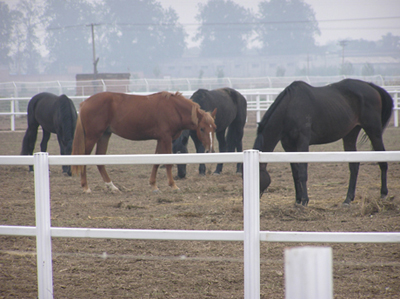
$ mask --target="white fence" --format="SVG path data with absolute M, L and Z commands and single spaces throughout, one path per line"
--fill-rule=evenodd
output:
M 256 122 L 258 123 L 261 119 L 262 113 L 268 109 L 277 96 L 284 88 L 266 88 L 264 89 L 243 89 L 237 90 L 247 99 L 247 111 L 256 111 Z M 0 111 L 0 115 L 10 116 L 11 130 L 15 131 L 15 118 L 20 115 L 27 115 L 26 108 L 30 99 L 26 97 L 21 97 L 17 98 L 11 97 L 9 98 L 0 98 Z M 400 86 L 388 86 L 384 88 L 392 95 L 394 102 L 394 126 L 399 127 L 399 110 Z M 79 110 L 79 103 L 85 100 L 88 96 L 69 96 L 74 102 L 77 110 Z M 186 97 L 191 97 L 194 91 L 183 91 L 182 94 Z M 4 111 L 8 108 L 1 109 L 2 106 L 8 106 L 10 111 Z M 142 93 L 134 93 L 145 95 L 149 94 L 147 91 Z M 25 109 L 20 109 L 20 107 L 25 107 Z
M 259 178 L 259 163 L 306 162 L 400 162 L 400 151 L 376 152 L 343 152 L 261 153 L 255 150 L 247 150 L 242 153 L 191 154 L 179 155 L 112 155 L 50 156 L 46 153 L 37 153 L 33 156 L 0 156 L 0 165 L 34 165 L 35 181 L 36 227 L 18 226 L 0 226 L 0 235 L 36 236 L 37 244 L 38 286 L 39 298 L 53 298 L 51 237 L 96 238 L 140 239 L 162 240 L 231 241 L 244 241 L 244 282 L 245 298 L 250 299 L 260 298 L 260 241 L 275 242 L 348 243 L 400 243 L 400 233 L 373 232 L 296 232 L 260 231 Z M 243 161 L 243 199 L 244 231 L 145 230 L 51 227 L 50 212 L 49 165 L 79 165 L 142 164 L 172 164 L 195 163 L 237 163 Z

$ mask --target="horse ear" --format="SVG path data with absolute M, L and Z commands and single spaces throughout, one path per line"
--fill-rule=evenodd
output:
M 215 108 L 211 115 L 214 119 L 215 121 L 217 110 L 217 108 Z
M 194 125 L 195 124 L 197 127 L 198 123 L 198 115 L 197 117 L 198 108 L 194 105 L 193 104 L 192 109 L 191 119 Z

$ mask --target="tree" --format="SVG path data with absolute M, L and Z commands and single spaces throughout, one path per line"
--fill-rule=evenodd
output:
M 257 24 L 256 31 L 262 44 L 261 53 L 270 55 L 285 54 L 302 54 L 314 51 L 316 48 L 314 36 L 320 33 L 313 9 L 302 0 L 272 0 L 259 2 L 259 12 L 257 16 Z
M 8 65 L 10 61 L 10 57 L 8 55 L 10 51 L 11 45 L 11 36 L 15 18 L 12 16 L 16 14 L 10 11 L 8 5 L 4 2 L 0 2 L 0 65 Z
M 29 74 L 38 73 L 41 60 L 41 56 L 39 52 L 41 44 L 38 34 L 40 22 L 40 18 L 42 11 L 42 7 L 39 1 L 20 0 L 18 7 L 18 11 L 13 14 L 15 21 L 13 28 L 12 37 L 13 42 L 11 46 L 11 54 L 15 70 L 18 73 L 25 73 Z
M 153 69 L 160 63 L 172 59 L 181 57 L 185 48 L 185 33 L 182 26 L 178 22 L 178 17 L 176 13 L 173 9 L 163 9 L 160 3 L 154 0 L 122 0 L 118 1 L 110 0 L 106 0 L 104 9 L 107 11 L 104 20 L 107 20 L 108 28 L 105 33 L 105 44 L 101 45 L 108 69 L 112 70 L 125 71 L 130 70 L 143 71 L 148 74 L 152 74 Z
M 205 4 L 199 4 L 199 12 L 196 16 L 196 20 L 200 21 L 201 25 L 195 37 L 195 41 L 201 41 L 200 50 L 201 48 L 201 56 L 205 57 L 222 56 L 236 56 L 242 54 L 246 47 L 248 38 L 252 32 L 252 17 L 249 11 L 230 0 L 210 0 Z
M 378 48 L 381 52 L 385 52 L 391 55 L 399 53 L 400 49 L 400 36 L 395 36 L 390 33 L 385 34 L 387 35 L 382 36 L 381 40 L 377 41 Z
M 91 28 L 90 23 L 96 23 L 100 20 L 100 16 L 95 13 L 97 7 L 84 0 L 48 0 L 46 8 L 45 19 L 48 24 L 47 29 L 46 45 L 49 51 L 49 63 L 46 71 L 53 73 L 62 73 L 66 72 L 69 66 L 83 66 L 85 71 L 92 71 L 92 59 Z
M 362 68 L 361 74 L 363 75 L 361 76 L 371 76 L 375 74 L 375 71 L 373 65 L 369 63 L 365 63 Z

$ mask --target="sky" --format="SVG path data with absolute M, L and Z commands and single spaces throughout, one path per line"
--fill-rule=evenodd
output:
M 334 41 L 346 39 L 363 39 L 373 41 L 379 40 L 384 35 L 390 32 L 394 35 L 400 36 L 400 0 L 304 0 L 313 8 L 322 35 L 316 37 L 316 41 L 320 45 L 326 44 L 330 41 Z M 165 8 L 170 7 L 175 9 L 180 19 L 180 24 L 191 24 L 196 23 L 195 17 L 197 13 L 199 3 L 207 3 L 207 0 L 160 0 L 160 2 Z M 257 7 L 260 0 L 232 0 L 244 7 L 252 9 L 253 12 L 257 12 Z M 190 41 L 196 30 L 196 26 L 185 26 L 188 32 L 189 36 L 188 40 L 189 46 L 196 44 Z
M 316 40 L 319 45 L 323 45 L 330 41 L 334 41 L 348 39 L 363 39 L 372 41 L 376 41 L 389 32 L 396 36 L 400 36 L 400 0 L 303 0 L 307 3 L 310 4 L 314 11 L 321 32 L 321 36 L 316 36 Z M 196 45 L 192 40 L 197 28 L 194 24 L 198 22 L 195 19 L 198 9 L 198 3 L 206 4 L 208 0 L 158 0 L 164 8 L 172 7 L 178 14 L 180 23 L 183 24 L 189 35 L 187 39 L 189 47 Z M 249 8 L 256 12 L 260 0 L 232 0 L 245 8 Z M 13 7 L 19 0 L 0 0 Z

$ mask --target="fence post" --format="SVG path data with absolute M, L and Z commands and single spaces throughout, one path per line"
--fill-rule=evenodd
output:
M 399 111 L 398 108 L 399 110 L 398 103 L 398 94 L 400 93 L 396 91 L 394 95 L 394 126 L 397 127 L 399 126 L 399 120 L 398 115 Z
M 321 298 L 328 299 L 333 299 L 333 287 L 332 264 L 332 251 L 331 247 L 300 247 L 285 249 L 285 299 L 317 299 Z
M 257 94 L 256 97 L 256 111 L 257 109 L 256 116 L 256 120 L 257 124 L 259 123 L 261 118 L 260 103 L 260 94 Z
M 259 202 L 260 198 L 259 193 L 259 151 L 255 150 L 244 150 L 243 165 L 243 197 L 244 205 L 243 209 L 244 221 L 244 299 L 253 299 L 260 298 L 260 211 Z
M 37 261 L 38 281 L 38 298 L 42 299 L 53 298 L 52 260 L 51 236 L 50 229 L 51 224 L 50 211 L 50 195 L 49 172 L 48 153 L 39 152 L 34 154 L 34 165 L 35 187 L 36 226 Z
M 13 98 L 10 103 L 11 113 L 11 130 L 14 131 L 15 131 L 15 101 Z

